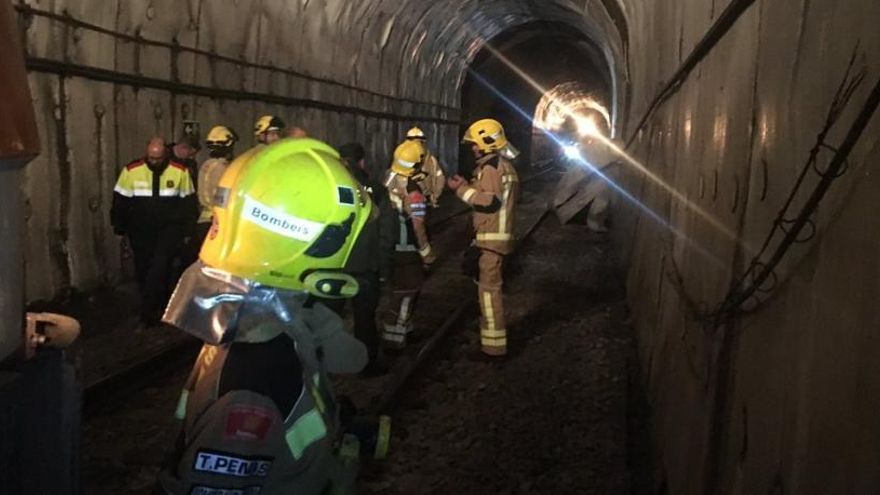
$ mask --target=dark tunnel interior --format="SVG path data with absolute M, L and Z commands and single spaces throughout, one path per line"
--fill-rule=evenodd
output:
M 880 189 L 880 0 L 0 0 L 0 494 L 154 493 L 160 476 L 198 470 L 199 481 L 169 491 L 201 495 L 256 495 L 272 465 L 329 458 L 335 482 L 366 495 L 459 494 L 535 494 L 692 495 L 880 493 L 880 317 L 880 232 L 876 220 Z M 180 451 L 215 387 L 196 388 L 217 356 L 257 343 L 278 354 L 237 354 L 235 383 L 261 397 L 210 419 L 220 444 Z M 484 146 L 477 159 L 461 137 L 483 119 Z M 266 370 L 295 358 L 305 364 L 298 379 Z M 269 346 L 267 337 L 302 339 L 303 346 Z M 257 453 L 270 430 L 280 451 Z M 195 318 L 181 322 L 171 308 L 193 310 Z M 502 129 L 520 156 L 495 141 Z M 256 162 L 270 172 L 246 181 Z M 273 414 L 296 399 L 287 419 Z M 298 466 L 285 482 L 306 480 Z M 230 213 L 237 197 L 249 206 Z
M 462 123 L 459 134 L 463 134 L 468 123 L 488 114 L 508 124 L 507 132 L 520 149 L 524 161 L 542 157 L 532 157 L 533 132 L 536 108 L 544 95 L 561 84 L 576 82 L 607 107 L 611 107 L 613 88 L 609 64 L 595 44 L 582 33 L 568 25 L 560 23 L 533 22 L 507 30 L 494 38 L 478 53 L 468 68 L 461 91 Z M 459 168 L 468 175 L 473 162 L 469 148 L 459 152 Z

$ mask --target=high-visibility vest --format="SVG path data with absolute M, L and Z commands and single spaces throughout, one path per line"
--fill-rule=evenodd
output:
M 194 189 L 190 175 L 186 167 L 171 160 L 160 175 L 156 176 L 143 159 L 139 159 L 128 164 L 120 173 L 114 191 L 127 198 L 186 197 L 194 194 Z

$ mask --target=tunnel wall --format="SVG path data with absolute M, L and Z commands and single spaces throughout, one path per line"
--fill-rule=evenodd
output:
M 620 198 L 616 235 L 628 273 L 628 290 L 654 420 L 658 481 L 669 494 L 730 493 L 880 493 L 880 425 L 875 418 L 880 406 L 880 322 L 875 304 L 880 297 L 880 233 L 875 220 L 880 194 L 880 116 L 875 116 L 849 156 L 847 173 L 835 180 L 811 219 L 817 228 L 811 239 L 809 226 L 782 259 L 759 297 L 744 306 L 752 312 L 721 320 L 710 317 L 762 245 L 810 155 L 854 52 L 856 69 L 865 68 L 866 76 L 824 141 L 838 148 L 880 74 L 880 3 L 872 0 L 755 1 L 708 53 L 676 91 L 652 113 L 643 129 L 635 129 L 656 95 L 722 15 L 728 1 L 645 2 L 624 1 L 628 23 L 631 102 L 626 136 L 634 135 L 632 154 L 687 200 L 680 200 L 629 166 L 621 168 L 618 179 L 646 208 Z M 818 184 L 820 175 L 810 170 L 784 219 L 794 220 Z M 816 160 L 819 171 L 828 166 L 835 151 L 822 147 Z M 776 233 L 761 261 L 766 263 L 785 232 Z M 700 209 L 718 222 L 716 226 L 701 217 Z
M 274 0 L 136 0 L 12 0 L 19 13 L 43 153 L 27 170 L 25 181 L 27 238 L 25 260 L 28 300 L 52 298 L 71 290 L 86 291 L 102 285 L 115 285 L 129 276 L 122 258 L 119 238 L 112 234 L 108 219 L 113 184 L 122 165 L 143 154 L 146 140 L 155 134 L 174 140 L 187 119 L 200 122 L 202 134 L 218 122 L 234 127 L 243 138 L 238 151 L 252 145 L 252 122 L 261 114 L 274 113 L 333 145 L 357 139 L 365 144 L 374 173 L 387 166 L 393 148 L 410 125 L 419 124 L 426 130 L 430 145 L 450 169 L 457 164 L 460 91 L 467 65 L 489 39 L 510 28 L 538 20 L 566 23 L 600 40 L 616 38 L 606 30 L 612 24 L 598 0 L 548 2 L 539 6 L 495 0 L 463 0 L 450 3 L 425 0 L 322 0 L 300 1 Z M 607 55 L 619 49 L 619 40 L 602 47 Z

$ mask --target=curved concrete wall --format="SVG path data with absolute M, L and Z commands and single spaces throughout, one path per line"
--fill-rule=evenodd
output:
M 864 68 L 867 75 L 825 140 L 830 146 L 839 146 L 880 74 L 880 3 L 872 0 L 830 0 L 796 1 L 759 0 L 749 7 L 674 95 L 661 106 L 634 140 L 634 156 L 692 203 L 691 208 L 628 167 L 621 174 L 624 184 L 673 227 L 668 229 L 632 206 L 622 232 L 629 272 L 629 289 L 654 415 L 660 467 L 666 473 L 668 493 L 880 493 L 880 425 L 875 418 L 880 406 L 880 319 L 877 315 L 880 233 L 874 220 L 880 191 L 876 168 L 880 155 L 880 116 L 875 116 L 850 155 L 848 172 L 834 182 L 815 215 L 816 237 L 789 250 L 775 271 L 777 282 L 755 313 L 725 321 L 721 328 L 701 323 L 695 317 L 716 307 L 760 248 L 811 152 L 854 50 L 857 68 Z M 669 79 L 730 2 L 699 0 L 680 2 L 645 2 L 627 0 L 632 99 L 628 133 L 642 116 L 661 85 Z M 786 219 L 794 219 L 818 183 L 819 175 L 809 171 Z M 826 168 L 834 152 L 823 148 L 817 163 Z M 699 209 L 716 219 L 717 227 L 700 217 Z M 774 236 L 768 254 L 778 246 L 782 236 Z

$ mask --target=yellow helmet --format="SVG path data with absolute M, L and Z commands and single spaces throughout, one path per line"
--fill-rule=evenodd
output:
M 220 148 L 232 146 L 238 139 L 237 134 L 232 130 L 224 126 L 214 126 L 209 132 L 206 138 L 206 146 L 209 148 Z
M 353 278 L 341 272 L 360 234 L 372 213 L 372 204 L 358 183 L 340 162 L 338 153 L 325 143 L 312 139 L 283 140 L 269 147 L 251 149 L 235 160 L 221 179 L 215 196 L 214 223 L 202 247 L 200 258 L 206 265 L 263 285 L 286 289 L 307 291 L 323 297 L 349 297 L 357 293 L 357 284 Z
M 422 142 L 415 140 L 407 140 L 400 144 L 395 150 L 391 168 L 397 174 L 407 177 L 414 175 L 426 156 L 426 150 Z
M 510 143 L 506 136 L 503 126 L 497 120 L 491 119 L 483 119 L 473 123 L 466 132 L 463 138 L 462 142 L 470 142 L 476 144 L 479 150 L 484 153 L 498 153 L 508 159 L 514 159 L 519 155 L 519 151 Z
M 418 127 L 412 127 L 406 134 L 406 139 L 411 140 L 425 140 L 426 138 L 424 132 Z
M 276 116 L 272 115 L 264 115 L 257 120 L 254 127 L 254 133 L 256 137 L 266 132 L 273 131 L 281 131 L 285 126 L 283 120 Z
M 463 142 L 468 142 L 475 143 L 482 152 L 491 152 L 500 150 L 509 144 L 505 134 L 503 127 L 499 122 L 493 119 L 483 119 L 473 123 L 468 129 L 463 138 Z

